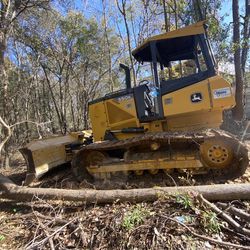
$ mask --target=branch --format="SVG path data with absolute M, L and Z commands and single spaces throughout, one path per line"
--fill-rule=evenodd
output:
M 180 225 L 186 229 L 192 234 L 196 237 L 201 239 L 204 240 L 208 241 L 215 244 L 223 246 L 232 247 L 235 249 L 246 249 L 250 250 L 250 247 L 248 246 L 239 245 L 227 242 L 224 242 L 219 240 L 213 239 L 213 238 L 198 234 L 191 229 L 186 225 L 185 224 L 174 219 L 170 217 L 162 215 L 159 215 L 164 218 L 172 221 Z
M 77 190 L 46 188 L 29 188 L 16 185 L 8 178 L 0 174 L 0 190 L 4 191 L 3 195 L 0 197 L 14 200 L 29 201 L 35 196 L 38 197 L 42 197 L 46 200 L 54 200 L 77 201 L 83 201 L 88 204 L 103 203 L 112 203 L 118 200 L 122 202 L 126 201 L 133 202 L 156 201 L 159 197 L 179 194 L 200 193 L 210 200 L 230 200 L 241 199 L 250 200 L 250 184 L 241 184 L 223 185 L 219 184 L 211 186 L 212 185 L 194 186 L 171 187 L 151 188 L 134 189 L 124 190 L 91 190 L 85 189 L 81 190 Z
M 27 120 L 28 121 L 24 121 L 18 122 L 12 125 L 10 125 L 10 129 L 11 128 L 18 125 L 25 123 L 29 123 L 34 124 L 38 126 L 41 126 L 52 122 L 50 121 L 49 121 L 41 123 L 36 122 Z
M 0 122 L 7 132 L 6 134 L 5 132 L 5 137 L 1 143 L 0 144 L 0 155 L 5 144 L 10 138 L 12 134 L 11 127 L 5 123 L 5 122 L 1 116 L 0 117 Z
M 43 122 L 44 123 L 39 123 L 31 121 L 23 121 L 15 123 L 16 124 L 9 125 L 5 122 L 1 116 L 0 117 L 0 124 L 2 124 L 2 126 L 6 129 L 7 133 L 5 134 L 5 138 L 3 140 L 0 144 L 0 155 L 5 144 L 10 138 L 12 134 L 12 128 L 18 125 L 25 123 L 31 123 L 36 125 L 38 134 L 40 139 L 41 137 L 42 139 L 42 137 L 39 130 L 39 125 L 40 127 L 46 124 L 51 123 L 51 121 Z
M 233 219 L 227 214 L 220 209 L 215 205 L 211 203 L 207 200 L 201 195 L 198 195 L 198 199 L 202 202 L 206 204 L 207 206 L 211 208 L 211 210 L 215 212 L 217 215 L 223 219 L 234 228 L 238 232 L 244 234 L 248 236 L 250 236 L 250 230 L 247 229 L 242 227 L 240 224 Z
M 121 8 L 119 4 L 118 0 L 116 0 L 116 2 L 119 12 L 123 15 L 125 15 L 124 10 L 124 3 L 122 0 L 123 10 Z
M 29 246 L 25 248 L 27 249 L 33 249 L 39 246 L 39 245 L 43 245 L 44 244 L 52 237 L 61 231 L 63 230 L 61 229 L 63 229 L 76 220 L 75 217 L 74 219 L 70 221 L 55 231 L 50 235 L 48 236 L 44 239 L 39 242 L 37 242 L 36 244 L 32 244 Z
M 7 18 L 9 14 L 10 4 L 10 0 L 8 0 L 8 1 L 5 13 L 5 20 Z
M 24 12 L 28 9 L 30 9 L 34 7 L 38 7 L 42 8 L 45 3 L 48 3 L 48 1 L 46 0 L 38 2 L 36 2 L 33 4 L 31 4 L 29 5 L 30 0 L 29 0 L 24 4 L 23 8 L 19 8 L 19 11 L 18 9 L 13 11 L 13 12 L 10 23 L 12 23 Z M 45 7 L 44 9 L 46 9 Z
M 222 208 L 226 211 L 227 211 L 245 220 L 246 221 L 250 221 L 250 214 L 247 213 L 241 209 L 236 208 L 232 206 L 229 206 L 225 203 L 218 202 L 217 205 Z

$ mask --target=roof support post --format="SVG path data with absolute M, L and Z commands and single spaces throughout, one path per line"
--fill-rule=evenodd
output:
M 213 56 L 211 48 L 209 44 L 209 42 L 207 38 L 204 34 L 200 34 L 199 36 L 198 34 L 198 39 L 199 39 L 202 52 L 207 66 L 209 71 L 215 73 L 215 60 Z
M 157 59 L 156 52 L 157 54 L 156 42 L 150 42 L 150 46 L 151 54 L 153 65 L 155 85 L 159 90 L 159 81 L 157 69 Z
M 151 54 L 153 65 L 154 75 L 155 85 L 157 93 L 157 103 L 156 112 L 160 115 L 158 116 L 163 118 L 164 114 L 163 113 L 162 99 L 160 90 L 160 86 L 159 81 L 157 67 L 157 51 L 156 42 L 150 42 L 150 46 Z

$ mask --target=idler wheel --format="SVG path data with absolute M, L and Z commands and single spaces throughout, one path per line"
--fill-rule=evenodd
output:
M 202 162 L 209 168 L 215 168 L 220 169 L 225 168 L 231 164 L 232 163 L 234 154 L 233 153 L 233 145 L 230 145 L 230 143 L 224 140 L 221 140 L 213 138 L 214 139 L 207 140 L 203 143 L 201 144 L 200 149 L 200 154 Z

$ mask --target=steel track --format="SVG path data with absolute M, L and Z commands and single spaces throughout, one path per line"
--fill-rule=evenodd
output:
M 205 141 L 209 139 L 216 138 L 220 140 L 227 141 L 232 145 L 234 156 L 233 160 L 231 165 L 225 168 L 221 169 L 211 169 L 212 173 L 219 178 L 229 179 L 236 178 L 244 174 L 248 166 L 248 151 L 245 145 L 241 142 L 233 135 L 229 133 L 222 130 L 216 129 L 207 129 L 202 131 L 188 132 L 167 132 L 147 133 L 123 140 L 97 142 L 86 146 L 81 149 L 75 156 L 72 161 L 72 168 L 74 175 L 80 179 L 84 178 L 89 174 L 86 169 L 84 165 L 84 159 L 89 152 L 94 151 L 101 151 L 101 152 L 117 150 L 122 150 L 127 151 L 131 148 L 139 146 L 144 145 L 150 144 L 154 142 L 169 144 L 173 144 L 177 142 L 188 143 L 196 143 L 198 146 Z M 205 167 L 209 170 L 209 165 Z

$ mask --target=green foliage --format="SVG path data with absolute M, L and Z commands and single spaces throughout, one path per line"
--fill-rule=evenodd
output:
M 126 213 L 124 217 L 122 222 L 122 226 L 127 230 L 129 231 L 133 229 L 136 226 L 142 223 L 146 216 L 148 216 L 150 213 L 150 211 L 140 205 L 136 205 L 136 206 L 132 208 L 132 210 Z
M 202 223 L 206 231 L 213 233 L 219 233 L 221 231 L 220 224 L 218 220 L 217 216 L 214 212 L 210 211 L 206 211 L 201 214 Z
M 176 198 L 176 202 L 181 205 L 186 209 L 189 209 L 193 207 L 193 202 L 191 197 L 187 194 L 180 194 L 182 195 L 177 195 Z
M 49 127 L 53 127 L 50 131 L 60 131 L 65 133 L 68 130 L 79 130 L 88 128 L 89 124 L 88 115 L 88 107 L 87 103 L 93 99 L 106 94 L 110 89 L 110 74 L 112 77 L 112 86 L 119 85 L 118 77 L 113 67 L 113 61 L 119 51 L 120 40 L 115 33 L 112 27 L 108 27 L 105 31 L 96 17 L 87 17 L 82 13 L 76 10 L 71 10 L 65 13 L 61 13 L 56 9 L 46 12 L 41 11 L 35 15 L 31 13 L 23 17 L 22 22 L 19 23 L 17 36 L 20 43 L 18 50 L 11 53 L 20 56 L 22 60 L 22 64 L 19 68 L 13 67 L 12 61 L 12 68 L 9 72 L 9 79 L 10 85 L 9 92 L 18 100 L 13 100 L 16 104 L 17 109 L 26 106 L 28 119 L 42 122 L 47 121 L 51 121 Z M 15 113 L 23 115 L 25 109 L 21 108 Z M 20 90 L 27 95 L 15 95 Z M 19 117 L 20 120 L 25 120 L 26 118 Z M 14 43 L 11 48 L 16 48 Z
M 0 234 L 0 241 L 1 241 L 5 240 L 5 236 Z

